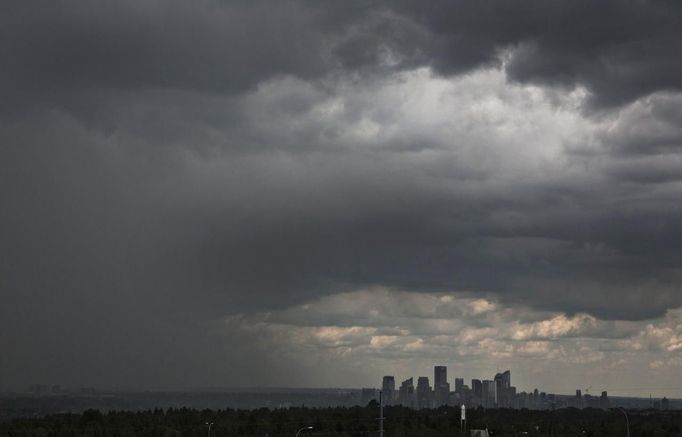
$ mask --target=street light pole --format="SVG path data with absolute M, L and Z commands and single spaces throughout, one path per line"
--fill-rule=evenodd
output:
M 627 437 L 630 437 L 629 426 L 629 419 L 626 410 L 620 407 L 616 408 L 621 411 L 625 416 L 626 420 L 627 432 Z
M 213 424 L 213 422 L 206 422 L 206 425 L 208 425 L 208 437 L 212 436 L 211 435 L 211 427 Z
M 307 426 L 309 427 L 304 427 L 299 429 L 296 434 L 296 437 L 298 437 L 300 432 L 304 431 L 305 430 L 311 430 L 314 428 L 311 426 Z

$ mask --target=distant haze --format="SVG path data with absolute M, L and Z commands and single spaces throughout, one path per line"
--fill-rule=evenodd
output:
M 34 383 L 127 389 L 247 386 L 378 387 L 382 375 L 433 377 L 433 364 L 448 365 L 448 377 L 491 378 L 498 369 L 512 369 L 515 387 L 568 393 L 590 387 L 617 395 L 682 397 L 682 57 L 682 3 L 670 1 L 470 1 L 446 2 L 130 0 L 102 2 L 4 0 L 0 6 L 0 389 L 23 389 Z

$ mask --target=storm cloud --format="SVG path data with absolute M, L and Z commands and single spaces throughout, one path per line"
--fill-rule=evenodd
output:
M 500 324 L 508 328 L 528 316 L 581 326 L 568 329 L 571 344 L 541 335 L 544 325 L 524 325 L 522 338 L 503 337 L 497 323 L 480 324 L 475 348 L 457 340 L 449 345 L 453 360 L 466 361 L 467 351 L 500 364 L 532 352 L 556 350 L 556 360 L 592 352 L 604 362 L 613 362 L 602 348 L 620 345 L 614 337 L 650 345 L 652 367 L 639 362 L 637 370 L 679 365 L 673 333 L 663 335 L 671 344 L 651 341 L 682 305 L 681 278 L 682 81 L 680 4 L 660 1 L 550 2 L 213 2 L 4 2 L 0 8 L 0 347 L 11 352 L 0 357 L 0 388 L 39 382 L 130 387 L 258 384 L 265 375 L 271 384 L 285 384 L 297 357 L 276 358 L 270 336 L 257 340 L 266 313 L 285 314 L 302 305 L 378 290 L 409 307 L 413 296 L 451 296 L 455 299 L 485 299 L 511 311 Z M 349 329 L 366 341 L 367 332 L 384 328 L 346 313 L 337 320 L 324 313 L 309 316 L 314 329 Z M 294 383 L 352 385 L 370 375 L 362 370 L 373 355 L 349 354 L 357 360 L 354 370 Z M 446 357 L 413 350 L 402 368 Z M 441 334 L 452 335 L 463 324 L 481 322 L 454 311 L 441 317 L 460 324 Z M 410 322 L 408 341 L 441 341 Z M 504 356 L 497 352 L 520 340 Z

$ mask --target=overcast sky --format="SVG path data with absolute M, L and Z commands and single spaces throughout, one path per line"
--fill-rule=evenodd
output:
M 589 386 L 615 394 L 682 396 L 682 70 L 682 3 L 675 1 L 473 1 L 445 2 L 130 0 L 113 2 L 4 0 L 0 12 L 0 390 L 40 383 L 129 389 L 246 386 L 377 386 L 385 373 L 397 378 L 432 374 L 434 364 L 448 365 L 450 377 L 486 377 L 509 367 L 518 390 L 539 389 L 566 393 Z

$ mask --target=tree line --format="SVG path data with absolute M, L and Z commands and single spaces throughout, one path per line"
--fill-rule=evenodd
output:
M 226 410 L 200 410 L 185 408 L 158 409 L 134 412 L 88 410 L 80 414 L 57 414 L 33 418 L 18 418 L 0 424 L 0 437 L 208 437 L 208 423 L 212 423 L 210 437 L 294 437 L 299 429 L 310 427 L 301 431 L 300 437 L 379 437 L 379 408 L 374 401 L 365 407 L 308 408 L 304 406 L 284 409 Z M 488 429 L 493 437 L 519 436 L 540 437 L 559 437 L 570 436 L 591 437 L 626 436 L 626 419 L 621 410 L 578 409 L 570 408 L 553 411 L 497 409 L 468 409 L 466 426 L 463 432 L 459 408 L 443 407 L 436 409 L 417 410 L 399 406 L 384 407 L 384 437 L 463 437 L 472 429 Z M 655 437 L 682 436 L 682 411 L 633 410 L 628 412 L 631 437 Z

